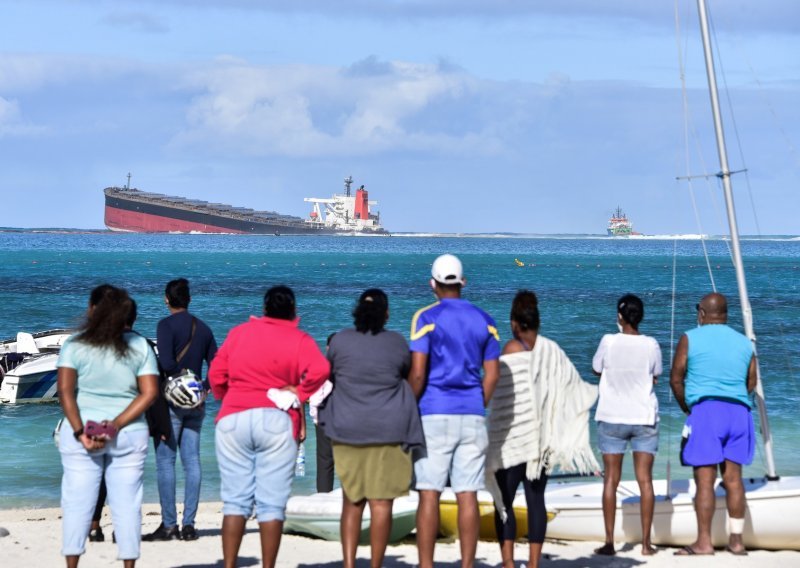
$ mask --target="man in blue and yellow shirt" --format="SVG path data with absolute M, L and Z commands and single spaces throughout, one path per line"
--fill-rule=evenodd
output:
M 495 322 L 488 314 L 461 297 L 461 290 L 465 282 L 462 265 L 457 257 L 445 253 L 434 261 L 430 283 L 438 302 L 416 312 L 411 325 L 412 364 L 408 381 L 418 399 L 427 448 L 415 456 L 414 471 L 420 499 L 417 515 L 417 541 L 420 567 L 427 568 L 433 567 L 434 547 L 439 525 L 439 498 L 448 480 L 457 497 L 462 566 L 472 566 L 475 558 L 479 526 L 477 491 L 483 488 L 486 452 L 488 441 L 484 420 L 485 408 L 494 390 L 499 374 L 500 344 Z

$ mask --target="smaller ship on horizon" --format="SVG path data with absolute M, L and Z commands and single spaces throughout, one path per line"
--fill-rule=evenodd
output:
M 632 223 L 621 209 L 620 207 L 617 207 L 614 213 L 609 220 L 607 230 L 608 236 L 628 236 L 638 234 L 634 232 Z

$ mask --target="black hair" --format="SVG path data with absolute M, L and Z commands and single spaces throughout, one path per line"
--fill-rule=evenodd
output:
M 644 308 L 642 300 L 634 294 L 626 294 L 619 299 L 617 303 L 617 309 L 619 314 L 625 322 L 631 325 L 634 329 L 638 330 L 638 326 L 644 316 Z
M 167 283 L 165 290 L 165 295 L 170 307 L 180 309 L 180 308 L 187 309 L 191 299 L 188 279 L 183 278 L 178 278 Z
M 295 296 L 291 288 L 284 285 L 279 285 L 268 289 L 264 297 L 264 312 L 266 316 L 278 319 L 291 320 L 295 319 L 296 315 L 296 311 Z
M 107 294 L 113 291 L 115 287 L 109 284 L 102 284 L 91 290 L 89 301 L 89 306 L 92 307 L 97 306 L 103 299 Z
M 327 338 L 326 342 L 326 346 L 330 344 L 333 338 L 336 334 L 335 332 L 333 333 L 331 333 Z
M 128 345 L 123 336 L 131 310 L 131 300 L 126 290 L 106 284 L 103 284 L 93 289 L 90 295 L 90 306 L 86 320 L 79 330 L 77 340 L 88 345 L 104 348 L 112 348 L 123 358 L 128 352 Z
M 438 288 L 443 291 L 453 293 L 458 292 L 459 294 L 463 286 L 462 282 L 450 283 L 444 283 L 437 281 L 439 280 L 434 279 L 435 285 Z
M 518 324 L 521 330 L 529 330 L 538 331 L 540 324 L 540 316 L 538 308 L 538 299 L 536 295 L 533 291 L 525 290 L 519 290 L 515 296 L 513 301 L 510 315 L 510 319 Z
M 374 288 L 365 291 L 361 294 L 352 315 L 353 315 L 356 330 L 362 333 L 369 331 L 374 335 L 382 331 L 387 320 L 388 302 L 388 298 L 382 290 Z
M 126 323 L 129 328 L 133 328 L 133 326 L 138 316 L 137 304 L 136 301 L 131 298 L 130 300 L 131 304 L 128 316 Z

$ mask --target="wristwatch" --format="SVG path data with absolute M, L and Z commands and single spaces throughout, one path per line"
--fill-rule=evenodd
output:
M 75 439 L 79 441 L 84 432 L 84 428 L 82 426 L 80 429 L 73 432 Z

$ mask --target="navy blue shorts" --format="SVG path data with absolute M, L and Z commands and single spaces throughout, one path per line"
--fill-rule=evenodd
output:
M 741 404 L 715 400 L 705 400 L 693 406 L 686 422 L 681 451 L 681 461 L 683 465 L 696 467 L 720 464 L 726 460 L 742 465 L 749 465 L 753 460 L 755 448 L 755 431 L 750 409 Z

